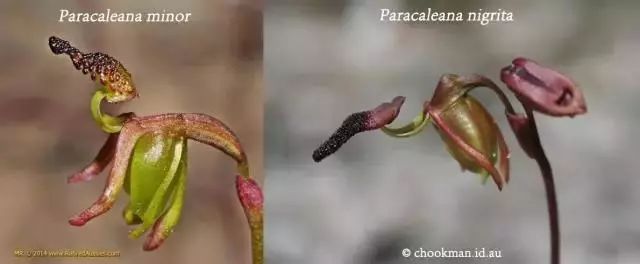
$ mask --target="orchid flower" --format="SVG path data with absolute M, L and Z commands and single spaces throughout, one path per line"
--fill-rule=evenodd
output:
M 337 130 L 312 153 L 314 161 L 319 162 L 339 149 L 352 137 L 361 132 L 379 129 L 389 136 L 403 138 L 414 136 L 421 132 L 427 124 L 431 123 L 444 142 L 447 150 L 463 169 L 479 174 L 483 177 L 483 182 L 490 176 L 500 191 L 510 180 L 509 162 L 510 156 L 509 149 L 495 120 L 480 102 L 468 92 L 479 87 L 486 87 L 495 92 L 505 108 L 505 113 L 511 128 L 524 152 L 539 164 L 546 191 L 551 234 L 551 264 L 560 264 L 560 236 L 555 188 L 551 167 L 542 147 L 532 111 L 556 117 L 573 116 L 586 113 L 586 104 L 582 93 L 568 77 L 526 58 L 516 58 L 511 64 L 501 70 L 501 79 L 516 96 L 523 106 L 525 114 L 517 113 L 504 93 L 496 84 L 487 77 L 479 75 L 463 76 L 448 73 L 442 76 L 435 89 L 432 98 L 423 104 L 423 110 L 407 125 L 400 127 L 389 127 L 398 115 L 405 98 L 400 96 L 371 110 L 355 113 L 346 118 Z
M 188 143 L 189 139 L 203 143 L 218 149 L 236 161 L 237 165 L 236 186 L 237 193 L 244 210 L 251 232 L 253 264 L 263 263 L 263 195 L 261 189 L 255 180 L 250 177 L 247 158 L 238 138 L 224 123 L 213 117 L 198 113 L 171 113 L 148 116 L 137 116 L 131 112 L 112 117 L 99 111 L 102 100 L 111 103 L 126 102 L 138 96 L 132 77 L 120 62 L 108 55 L 101 53 L 83 53 L 64 40 L 51 36 L 48 41 L 53 54 L 65 54 L 70 57 L 75 67 L 91 77 L 99 85 L 91 101 L 91 113 L 93 118 L 103 131 L 109 134 L 106 141 L 93 161 L 83 169 L 68 178 L 69 183 L 85 182 L 93 179 L 109 165 L 113 163 L 103 192 L 92 205 L 69 220 L 70 225 L 82 226 L 92 219 L 105 213 L 113 206 L 118 194 L 123 189 L 129 196 L 129 201 L 123 213 L 126 224 L 138 226 L 129 233 L 130 238 L 136 238 L 147 232 L 149 233 L 143 247 L 147 251 L 157 249 L 173 231 L 179 221 L 183 205 L 186 186 Z

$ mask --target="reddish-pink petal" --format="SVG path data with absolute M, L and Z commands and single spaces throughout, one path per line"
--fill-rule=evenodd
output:
M 129 164 L 129 160 L 133 151 L 135 144 L 139 138 L 145 131 L 135 123 L 125 123 L 120 133 L 116 147 L 116 152 L 114 158 L 114 164 L 109 176 L 107 179 L 107 183 L 100 197 L 89 207 L 69 220 L 70 225 L 81 226 L 90 220 L 106 212 L 112 207 L 117 195 L 122 188 Z
M 108 136 L 106 141 L 95 158 L 89 165 L 82 170 L 74 174 L 67 179 L 67 183 L 74 183 L 88 181 L 92 179 L 103 171 L 111 162 L 115 153 L 115 148 L 119 134 L 120 133 L 113 133 Z
M 570 79 L 556 71 L 540 65 L 533 61 L 525 58 L 516 58 L 511 65 L 504 67 L 501 71 L 501 79 L 516 95 L 526 106 L 545 114 L 555 116 L 572 116 L 585 113 L 587 110 L 585 101 L 582 93 Z
M 526 115 L 520 114 L 514 114 L 506 113 L 507 119 L 509 123 L 511 128 L 515 135 L 521 147 L 524 151 L 530 158 L 534 158 L 534 144 L 533 139 L 536 137 L 530 126 L 529 120 Z
M 440 113 L 430 112 L 430 114 L 436 127 L 441 130 L 442 134 L 450 139 L 458 148 L 460 150 L 464 152 L 475 161 L 476 164 L 484 169 L 491 175 L 499 190 L 502 190 L 503 186 L 506 181 L 505 175 L 498 171 L 491 161 L 482 153 L 464 141 L 464 139 L 457 135 L 455 131 L 450 128 L 438 114 Z

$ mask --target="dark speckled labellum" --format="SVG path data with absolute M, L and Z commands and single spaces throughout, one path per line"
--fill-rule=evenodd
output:
M 558 72 L 540 65 L 533 61 L 525 58 L 517 58 L 513 60 L 511 65 L 504 67 L 501 71 L 501 80 L 515 93 L 519 100 L 536 111 L 553 116 L 568 116 L 572 117 L 587 112 L 586 104 L 582 93 L 570 79 Z
M 75 68 L 85 74 L 89 74 L 93 81 L 97 81 L 107 89 L 108 93 L 106 97 L 107 101 L 113 103 L 128 101 L 138 96 L 135 86 L 133 83 L 131 74 L 127 70 L 118 60 L 106 54 L 100 52 L 90 53 L 84 53 L 74 47 L 67 41 L 52 35 L 49 39 L 49 46 L 52 52 L 57 55 L 63 54 L 67 54 L 70 58 Z
M 366 131 L 378 129 L 392 122 L 397 117 L 401 107 L 404 102 L 405 98 L 401 96 L 397 96 L 390 102 L 386 102 L 371 110 L 352 114 L 345 119 L 340 127 L 331 135 L 329 139 L 320 145 L 313 153 L 313 160 L 319 162 L 328 156 L 334 153 L 353 136 L 359 133 Z

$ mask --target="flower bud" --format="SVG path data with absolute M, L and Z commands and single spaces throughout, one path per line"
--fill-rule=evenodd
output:
M 533 61 L 525 58 L 515 58 L 510 66 L 504 67 L 501 71 L 501 80 L 515 93 L 519 100 L 532 109 L 545 114 L 553 116 L 568 116 L 572 117 L 587 112 L 586 104 L 582 93 L 570 79 L 558 72 L 540 65 Z
M 236 191 L 248 222 L 251 230 L 252 251 L 253 263 L 264 263 L 263 244 L 263 209 L 264 199 L 262 190 L 255 180 L 237 174 L 236 179 Z

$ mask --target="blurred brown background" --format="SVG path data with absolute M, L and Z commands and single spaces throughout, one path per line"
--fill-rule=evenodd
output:
M 142 252 L 143 238 L 130 241 L 121 213 L 127 199 L 124 191 L 112 210 L 81 228 L 69 226 L 67 219 L 90 205 L 102 192 L 105 174 L 92 182 L 73 185 L 66 184 L 66 177 L 90 162 L 107 136 L 94 123 L 89 112 L 89 100 L 95 88 L 88 77 L 75 70 L 68 57 L 52 55 L 47 45 L 48 36 L 55 35 L 67 40 L 84 52 L 102 51 L 122 61 L 133 75 L 141 97 L 131 102 L 107 108 L 110 113 L 133 111 L 140 115 L 170 112 L 200 112 L 209 114 L 225 122 L 237 133 L 248 153 L 253 175 L 262 180 L 263 97 L 262 92 L 262 7 L 260 1 L 195 1 L 0 1 L 0 166 L 0 263 L 246 263 L 250 261 L 249 234 L 243 214 L 234 192 L 234 162 L 219 151 L 194 142 L 190 144 L 190 156 L 186 202 L 181 221 L 165 244 L 155 252 Z M 108 7 L 113 12 L 191 12 L 191 22 L 178 24 L 166 23 L 58 23 L 59 9 L 81 12 L 105 12 Z M 121 257 L 99 259 L 49 258 L 13 258 L 14 249 L 120 250 Z
M 583 116 L 559 119 L 542 116 L 537 118 L 542 139 L 556 174 L 562 236 L 563 264 L 640 264 L 640 164 L 637 160 L 640 129 L 638 75 L 640 58 L 639 1 L 555 0 L 534 1 L 490 0 L 475 1 L 381 0 L 275 0 L 265 7 L 266 152 L 267 195 L 266 250 L 269 263 L 349 264 L 392 263 L 477 263 L 532 264 L 549 263 L 548 221 L 542 181 L 535 162 L 527 158 L 517 144 L 503 116 L 503 107 L 491 92 L 482 89 L 473 92 L 497 119 L 512 151 L 512 181 L 501 193 L 491 184 L 481 185 L 478 175 L 460 172 L 458 163 L 450 157 L 431 125 L 421 135 L 407 139 L 393 139 L 380 132 L 365 133 L 354 138 L 334 155 L 315 165 L 311 157 L 312 151 L 336 129 L 348 114 L 373 107 L 398 95 L 408 96 L 397 122 L 402 125 L 412 119 L 431 96 L 440 75 L 445 73 L 484 74 L 499 83 L 499 70 L 517 56 L 529 57 L 571 76 L 584 91 L 589 112 Z M 411 24 L 379 22 L 380 8 L 426 11 L 429 7 L 442 11 L 511 10 L 514 14 L 514 22 L 482 26 L 477 23 L 452 23 Z M 401 255 L 402 248 L 419 249 L 498 248 L 504 253 L 501 260 L 450 259 L 404 259 Z

